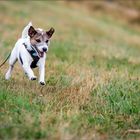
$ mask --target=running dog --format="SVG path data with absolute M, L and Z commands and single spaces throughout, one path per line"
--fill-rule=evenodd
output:
M 12 71 L 17 60 L 18 60 L 22 67 L 25 73 L 31 81 L 32 80 L 36 80 L 36 77 L 32 69 L 38 67 L 39 69 L 39 82 L 41 85 L 45 85 L 45 64 L 46 54 L 48 51 L 50 42 L 50 38 L 51 38 L 55 30 L 52 28 L 48 31 L 44 31 L 44 30 L 39 28 L 35 29 L 32 25 L 31 21 L 23 30 L 21 38 L 16 42 L 15 46 L 12 51 L 10 55 L 9 64 L 9 68 L 4 78 L 8 80 L 11 76 Z

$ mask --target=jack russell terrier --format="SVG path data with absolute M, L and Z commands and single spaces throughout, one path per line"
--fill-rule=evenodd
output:
M 14 65 L 16 62 L 18 60 L 22 67 L 25 73 L 31 81 L 32 80 L 36 80 L 36 76 L 34 75 L 33 68 L 39 67 L 39 82 L 41 85 L 45 85 L 45 64 L 46 54 L 48 51 L 49 46 L 50 42 L 50 38 L 51 38 L 55 30 L 52 27 L 49 31 L 45 31 L 39 28 L 35 29 L 34 28 L 32 25 L 31 21 L 23 30 L 21 38 L 16 42 L 15 46 L 12 51 L 10 56 L 9 63 L 9 68 L 4 78 L 8 80 L 11 76 L 11 75 Z

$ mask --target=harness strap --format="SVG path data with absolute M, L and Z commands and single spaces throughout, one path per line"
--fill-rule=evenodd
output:
M 27 46 L 24 42 L 23 44 L 28 52 L 32 58 L 33 60 L 30 66 L 32 68 L 36 68 L 37 66 L 37 64 L 40 58 L 37 53 L 33 48 L 31 45 L 32 49 L 33 50 L 29 50 L 28 51 Z
M 23 65 L 23 61 L 21 57 L 21 54 L 19 54 L 19 58 L 22 65 Z

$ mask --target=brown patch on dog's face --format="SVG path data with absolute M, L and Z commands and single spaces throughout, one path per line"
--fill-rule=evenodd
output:
M 31 38 L 37 33 L 35 29 L 31 26 L 29 29 L 28 34 Z
M 52 36 L 55 30 L 53 29 L 55 28 L 52 28 L 48 31 L 44 32 L 46 31 L 35 30 L 34 27 L 31 26 L 29 29 L 28 34 L 30 36 L 30 40 L 32 45 L 41 44 L 43 42 L 49 43 L 48 42 L 49 40 Z
M 43 40 L 42 36 L 42 32 L 40 31 L 35 30 L 32 26 L 29 28 L 28 35 L 30 36 L 30 40 L 32 45 L 35 45 L 42 42 Z

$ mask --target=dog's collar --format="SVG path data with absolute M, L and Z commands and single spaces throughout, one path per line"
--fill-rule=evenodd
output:
M 25 46 L 25 47 L 27 51 L 28 51 L 32 58 L 37 57 L 38 56 L 40 58 L 39 56 L 36 49 L 35 48 L 35 47 L 31 46 L 33 45 L 30 45 L 31 49 L 30 51 L 25 43 L 22 44 Z

